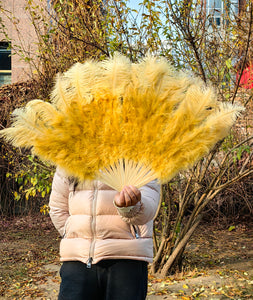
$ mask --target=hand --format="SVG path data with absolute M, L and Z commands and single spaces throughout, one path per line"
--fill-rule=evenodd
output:
M 114 199 L 114 203 L 119 207 L 124 207 L 133 206 L 137 204 L 141 199 L 141 192 L 134 186 L 128 185 L 130 186 L 124 186 L 124 187 L 120 193 L 117 193 Z

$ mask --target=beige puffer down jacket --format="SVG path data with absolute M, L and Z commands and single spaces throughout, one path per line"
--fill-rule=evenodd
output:
M 153 224 L 153 219 L 159 204 L 160 192 L 160 186 L 154 181 L 140 188 L 141 194 L 141 201 L 128 211 L 116 208 L 113 202 L 114 197 L 117 192 L 100 181 L 85 182 L 75 187 L 64 174 L 64 173 L 57 168 L 53 181 L 49 204 L 50 208 L 50 216 L 56 228 L 62 236 L 60 247 L 60 251 L 61 261 L 70 261 L 77 260 L 89 264 L 96 263 L 103 259 L 132 259 L 152 262 L 153 254 L 153 244 L 152 240 Z

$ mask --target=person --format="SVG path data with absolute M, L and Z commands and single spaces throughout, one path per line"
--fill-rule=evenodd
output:
M 99 181 L 89 181 L 79 182 L 70 178 L 61 170 L 57 168 L 53 181 L 49 204 L 50 208 L 50 216 L 54 225 L 62 237 L 60 245 L 60 259 L 63 263 L 60 269 L 61 282 L 58 300 L 77 300 L 81 299 L 92 300 L 142 300 L 146 298 L 147 291 L 148 263 L 152 262 L 153 254 L 153 243 L 152 239 L 153 227 L 153 220 L 159 204 L 160 194 L 160 187 L 155 180 L 138 189 L 133 186 L 125 186 L 120 193 Z

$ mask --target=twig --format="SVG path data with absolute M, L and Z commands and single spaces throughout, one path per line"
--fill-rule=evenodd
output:
M 164 277 L 166 276 L 168 271 L 172 265 L 176 258 L 180 252 L 181 249 L 185 246 L 192 235 L 199 224 L 202 218 L 202 215 L 199 215 L 197 218 L 195 223 L 194 224 L 184 236 L 183 239 L 179 242 L 177 246 L 169 257 L 169 258 L 167 261 L 164 265 L 160 273 L 162 277 Z
M 238 79 L 234 93 L 232 100 L 232 104 L 234 103 L 240 83 L 241 78 L 243 73 L 246 62 L 247 57 L 250 45 L 250 39 L 252 31 L 253 17 L 253 12 L 252 1 L 250 1 L 250 7 L 249 5 L 250 12 L 250 16 L 249 29 L 248 34 L 246 47 L 245 54 L 243 62 Z

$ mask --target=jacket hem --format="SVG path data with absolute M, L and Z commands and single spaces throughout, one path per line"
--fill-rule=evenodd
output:
M 93 264 L 95 264 L 103 260 L 112 259 L 129 259 L 133 260 L 144 261 L 150 263 L 154 262 L 153 261 L 153 258 L 132 256 L 112 256 L 114 255 L 110 256 L 101 257 L 93 259 L 92 265 Z M 70 261 L 79 261 L 85 264 L 87 263 L 88 259 L 88 257 L 84 258 L 80 257 L 61 257 L 60 260 L 61 262 Z

